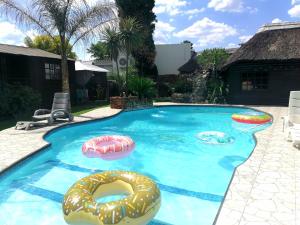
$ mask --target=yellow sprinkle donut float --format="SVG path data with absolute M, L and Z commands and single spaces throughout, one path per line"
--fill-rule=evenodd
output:
M 92 175 L 84 178 L 75 183 L 68 191 L 64 197 L 63 207 L 64 219 L 69 224 L 77 224 L 100 225 L 112 224 L 125 225 L 140 225 L 149 223 L 154 218 L 160 207 L 161 200 L 160 191 L 155 183 L 149 178 L 132 172 L 118 171 L 108 171 L 106 172 Z M 113 195 L 119 195 L 122 194 L 126 194 L 126 197 L 117 201 L 113 201 L 106 203 L 97 203 L 96 199 L 106 196 Z

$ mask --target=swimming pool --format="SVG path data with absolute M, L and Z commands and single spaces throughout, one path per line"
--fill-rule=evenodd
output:
M 112 118 L 82 124 L 78 124 L 58 129 L 48 134 L 45 139 L 52 144 L 42 152 L 32 157 L 4 174 L 0 178 L 0 212 L 1 224 L 6 225 L 20 224 L 25 225 L 65 225 L 62 214 L 61 204 L 63 196 L 71 185 L 79 179 L 90 174 L 106 170 L 123 170 L 134 171 L 148 176 L 158 183 L 162 197 L 162 205 L 160 210 L 152 224 L 209 225 L 213 223 L 229 184 L 235 167 L 246 161 L 256 144 L 253 134 L 260 130 L 265 129 L 267 125 L 263 126 L 240 124 L 231 119 L 232 113 L 240 113 L 253 112 L 253 110 L 243 108 L 225 107 L 208 107 L 187 106 L 183 107 L 160 107 L 147 110 L 124 112 Z M 81 147 L 84 142 L 94 137 L 107 134 L 117 134 L 131 136 L 136 143 L 136 149 L 130 156 L 124 159 L 115 161 L 105 161 L 98 159 L 90 159 L 83 156 L 81 152 Z M 230 142 L 218 144 L 208 144 L 198 139 L 196 134 L 208 131 L 224 132 L 230 138 Z

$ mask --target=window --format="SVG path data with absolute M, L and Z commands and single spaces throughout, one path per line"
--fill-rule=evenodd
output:
M 241 87 L 243 91 L 261 90 L 265 90 L 268 89 L 268 73 L 266 72 L 255 72 L 253 73 L 243 73 L 242 76 L 242 80 Z
M 61 78 L 61 69 L 59 64 L 55 64 L 45 63 L 45 76 L 46 80 L 60 80 Z

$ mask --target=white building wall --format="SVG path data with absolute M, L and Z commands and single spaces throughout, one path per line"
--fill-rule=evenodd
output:
M 187 43 L 183 43 L 181 44 L 172 44 L 156 45 L 156 57 L 155 62 L 157 66 L 159 75 L 178 75 L 179 73 L 178 68 L 179 68 L 187 62 L 191 57 L 192 52 L 191 49 L 191 44 Z
M 187 43 L 180 44 L 170 44 L 156 45 L 156 56 L 155 63 L 157 66 L 159 76 L 160 75 L 178 75 L 179 73 L 178 69 L 183 65 L 190 59 L 192 55 L 191 44 Z M 112 73 L 116 73 L 117 70 L 115 61 L 112 61 L 107 65 L 103 63 L 95 64 L 106 69 L 108 69 Z M 125 71 L 126 65 L 120 65 L 120 59 L 126 59 L 126 54 L 121 51 L 118 58 L 120 71 Z M 129 64 L 134 64 L 134 60 L 131 56 Z
M 126 53 L 122 51 L 119 52 L 118 63 L 120 72 L 125 72 L 126 68 Z M 117 62 L 113 61 L 112 62 L 113 66 L 113 70 L 116 74 L 117 70 Z M 129 59 L 129 65 L 134 65 L 134 59 L 130 54 Z M 123 62 L 123 64 L 120 63 Z

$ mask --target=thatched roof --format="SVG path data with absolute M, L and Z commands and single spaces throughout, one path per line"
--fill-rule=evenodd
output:
M 178 69 L 181 74 L 189 74 L 194 72 L 200 68 L 199 63 L 198 65 L 197 60 L 194 59 L 190 59 L 190 60 Z
M 178 71 L 182 74 L 189 74 L 193 73 L 201 68 L 200 67 L 200 66 L 197 61 L 197 56 L 196 52 L 193 52 L 192 55 L 191 59 L 179 68 Z
M 300 23 L 293 23 L 292 25 L 288 24 L 281 24 L 267 25 L 260 29 L 260 31 L 246 43 L 241 46 L 235 53 L 234 52 L 223 67 L 226 68 L 231 65 L 238 62 L 261 61 L 275 60 L 279 61 L 296 60 L 300 60 Z
M 234 54 L 239 48 L 226 48 L 225 51 L 230 55 Z

